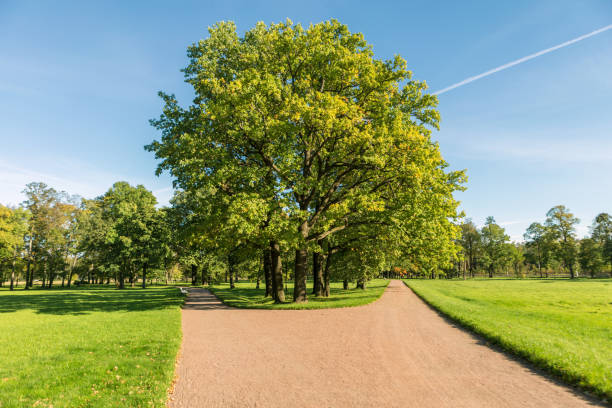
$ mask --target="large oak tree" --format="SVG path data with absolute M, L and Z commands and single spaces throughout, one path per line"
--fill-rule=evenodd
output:
M 397 233 L 411 228 L 396 218 L 415 206 L 410 200 L 418 198 L 419 203 L 433 203 L 431 230 L 426 231 L 430 237 L 456 238 L 456 228 L 448 220 L 456 217 L 456 204 L 451 195 L 465 179 L 462 172 L 448 172 L 437 145 L 430 138 L 431 129 L 438 127 L 437 97 L 425 93 L 426 83 L 413 80 L 404 60 L 398 56 L 386 61 L 375 58 L 371 47 L 359 33 L 351 33 L 346 26 L 334 20 L 305 28 L 291 22 L 268 25 L 260 23 L 240 37 L 233 22 L 221 22 L 209 29 L 209 37 L 189 47 L 190 64 L 184 69 L 186 80 L 193 88 L 196 96 L 190 106 L 183 109 L 172 95 L 160 94 L 165 102 L 163 115 L 152 123 L 162 132 L 162 138 L 146 147 L 162 160 L 157 172 L 169 171 L 179 188 L 207 196 L 202 202 L 215 205 L 217 225 L 209 225 L 210 230 L 219 231 L 232 220 L 241 220 L 236 238 L 270 246 L 273 268 L 280 259 L 279 248 L 295 250 L 294 302 L 306 301 L 307 250 L 317 251 L 323 241 L 342 231 L 372 223 L 361 215 L 378 211 L 387 224 L 398 226 Z M 418 234 L 408 237 L 418 242 L 428 239 Z M 395 208 L 397 212 L 395 219 L 389 211 Z M 420 216 L 420 226 L 427 225 Z

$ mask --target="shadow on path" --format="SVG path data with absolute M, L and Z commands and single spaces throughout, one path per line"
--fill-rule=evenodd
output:
M 224 309 L 228 310 L 231 309 L 235 309 L 224 304 L 213 294 L 209 290 L 201 288 L 194 288 L 189 290 L 189 294 L 182 309 L 189 310 L 207 310 Z

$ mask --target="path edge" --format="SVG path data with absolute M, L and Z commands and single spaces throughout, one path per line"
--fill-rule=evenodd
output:
M 179 290 L 183 299 L 179 309 L 180 321 L 180 345 L 176 353 L 173 369 L 173 374 L 172 379 L 166 391 L 166 396 L 165 407 L 169 408 L 172 400 L 172 397 L 175 391 L 175 388 L 179 378 L 178 373 L 178 368 L 182 355 L 184 339 L 184 335 L 182 326 L 183 320 L 183 307 L 189 295 L 187 291 L 186 295 L 183 294 L 183 287 L 178 287 Z
M 582 385 L 578 383 L 578 379 L 567 378 L 567 375 L 564 376 L 562 371 L 550 366 L 544 361 L 540 362 L 529 357 L 528 355 L 503 341 L 503 339 L 489 334 L 472 324 L 454 316 L 446 312 L 430 301 L 423 295 L 408 285 L 404 279 L 401 279 L 402 283 L 429 307 L 445 319 L 455 324 L 472 335 L 485 341 L 486 345 L 491 348 L 508 356 L 552 381 L 569 388 L 574 392 L 588 401 L 606 406 L 612 407 L 612 395 L 607 395 L 593 387 Z

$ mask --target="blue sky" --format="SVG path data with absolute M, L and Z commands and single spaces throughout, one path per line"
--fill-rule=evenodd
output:
M 38 180 L 73 194 L 91 197 L 101 194 L 117 179 L 141 184 L 154 191 L 161 203 L 166 203 L 172 194 L 169 176 L 154 177 L 155 159 L 142 147 L 158 136 L 147 120 L 158 116 L 162 105 L 156 94 L 159 89 L 176 94 L 186 104 L 192 96 L 179 70 L 186 65 L 185 47 L 207 35 L 207 27 L 220 20 L 233 20 L 242 32 L 259 21 L 276 22 L 289 18 L 305 25 L 336 17 L 353 31 L 362 31 L 380 59 L 402 54 L 416 78 L 426 80 L 433 92 L 506 63 L 612 24 L 612 1 L 424 1 L 194 2 L 37 2 L 0 0 L 0 203 L 19 204 L 24 183 Z M 612 212 L 612 30 L 603 33 L 439 95 L 442 127 L 435 135 L 451 168 L 468 170 L 468 191 L 456 195 L 467 215 L 480 225 L 491 214 L 517 240 L 531 221 L 542 221 L 548 208 L 564 203 L 582 220 L 579 233 L 584 234 L 597 212 Z

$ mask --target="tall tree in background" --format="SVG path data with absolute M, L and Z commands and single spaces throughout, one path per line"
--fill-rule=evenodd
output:
M 481 236 L 476 226 L 471 219 L 466 219 L 466 221 L 461 224 L 461 237 L 459 241 L 460 244 L 463 249 L 464 256 L 467 263 L 467 267 L 471 277 L 474 277 L 474 269 L 477 265 L 477 257 L 481 248 Z
M 281 248 L 295 250 L 294 275 L 294 302 L 306 302 L 306 278 L 309 250 L 317 252 L 323 240 L 352 227 L 362 218 L 353 216 L 368 211 L 383 211 L 392 191 L 408 197 L 417 192 L 432 199 L 442 196 L 447 217 L 456 217 L 456 204 L 451 196 L 464 180 L 463 172 L 447 172 L 437 144 L 430 140 L 430 128 L 438 128 L 437 97 L 424 93 L 425 83 L 412 80 L 404 60 L 399 57 L 389 61 L 378 61 L 361 34 L 350 33 L 347 27 L 335 21 L 312 25 L 307 29 L 289 22 L 267 26 L 261 22 L 240 37 L 233 23 L 220 23 L 209 29 L 210 37 L 189 47 L 190 64 L 184 71 L 196 94 L 194 104 L 186 109 L 181 108 L 173 96 L 161 94 L 166 104 L 162 117 L 152 123 L 162 132 L 162 139 L 146 147 L 162 160 L 157 172 L 168 170 L 182 190 L 209 196 L 219 220 L 246 220 L 239 235 L 241 241 L 255 241 L 261 246 L 268 240 L 272 258 L 279 256 Z M 455 226 L 441 222 L 438 226 L 451 232 L 439 236 L 455 236 Z M 280 257 L 271 261 L 274 276 L 279 276 Z
M 30 215 L 28 211 L 22 208 L 11 208 L 0 205 L 0 281 L 4 281 L 3 270 L 3 265 L 10 266 L 10 290 L 14 290 L 14 286 L 16 277 L 16 266 L 20 259 L 24 246 L 24 239 L 27 232 Z
M 99 279 L 114 277 L 117 270 L 116 263 L 118 260 L 112 250 L 112 238 L 114 235 L 110 233 L 112 226 L 112 220 L 108 217 L 104 215 L 101 197 L 91 200 L 83 200 L 77 220 L 77 246 L 76 250 L 77 254 L 81 254 L 80 260 L 81 266 L 87 268 L 87 281 L 91 283 L 92 273 L 96 273 Z M 69 273 L 68 285 L 70 285 L 74 268 L 73 266 Z
M 28 183 L 23 191 L 26 196 L 23 206 L 28 209 L 31 215 L 27 237 L 27 251 L 28 253 L 26 275 L 26 289 L 32 287 L 36 272 L 40 276 L 44 287 L 49 269 L 53 267 L 54 255 L 53 247 L 59 244 L 59 238 L 60 232 L 56 229 L 61 222 L 57 219 L 61 212 L 57 210 L 61 202 L 60 194 L 54 189 L 41 182 Z
M 62 281 L 61 286 L 64 287 L 67 279 L 67 286 L 70 287 L 70 282 L 74 268 L 76 264 L 78 256 L 78 243 L 79 235 L 78 233 L 80 209 L 76 204 L 76 196 L 71 200 L 72 203 L 65 204 L 61 207 L 64 214 L 65 222 L 62 227 L 63 233 L 63 241 L 64 245 L 63 249 L 65 258 L 63 263 L 65 267 L 62 270 Z
M 505 244 L 510 240 L 509 236 L 505 234 L 505 230 L 496 223 L 494 217 L 489 216 L 481 230 L 483 254 L 483 261 L 489 273 L 489 277 L 492 278 L 495 271 L 507 262 L 507 253 L 505 250 Z
M 516 278 L 522 277 L 522 268 L 524 264 L 525 257 L 524 250 L 524 245 L 517 243 L 505 243 L 506 250 L 506 254 L 508 265 L 510 265 L 513 269 L 514 274 Z
M 588 272 L 593 279 L 600 271 L 604 265 L 600 245 L 593 238 L 585 238 L 580 241 L 578 258 L 582 272 Z
M 547 239 L 548 239 L 546 227 L 536 221 L 535 223 L 530 224 L 523 236 L 526 242 L 527 248 L 533 251 L 533 257 L 537 266 L 538 271 L 541 277 L 543 276 L 542 272 L 542 268 L 547 266 Z
M 612 217 L 606 213 L 599 213 L 596 217 L 591 228 L 592 237 L 599 245 L 602 259 L 609 264 L 611 276 L 612 276 Z
M 564 205 L 559 205 L 550 209 L 547 213 L 545 224 L 551 233 L 553 238 L 558 245 L 558 254 L 559 258 L 563 263 L 565 267 L 569 268 L 571 279 L 575 278 L 575 266 L 577 259 L 577 247 L 576 243 L 575 226 L 579 221 Z
M 117 182 L 103 196 L 99 198 L 102 222 L 107 225 L 104 238 L 105 248 L 110 259 L 117 264 L 117 277 L 118 287 L 122 289 L 127 276 L 133 286 L 137 274 L 137 269 L 143 268 L 145 274 L 151 253 L 150 248 L 156 215 L 156 199 L 151 192 L 147 190 L 141 185 L 134 187 L 125 182 Z

